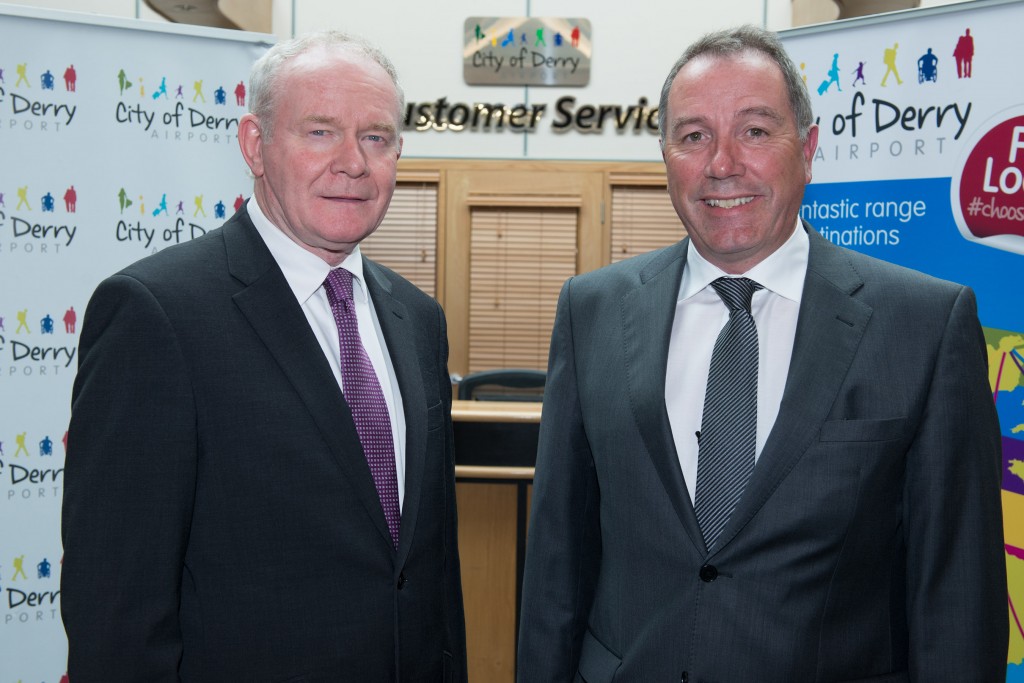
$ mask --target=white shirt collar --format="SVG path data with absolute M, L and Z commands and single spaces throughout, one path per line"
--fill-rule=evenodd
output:
M 798 218 L 793 232 L 784 244 L 742 276 L 751 278 L 773 293 L 798 303 L 800 302 L 807 268 L 809 251 L 809 239 Z M 701 292 L 715 279 L 729 275 L 705 259 L 693 245 L 691 240 L 687 247 L 686 263 L 680 286 L 678 301 L 683 301 Z
M 245 205 L 250 218 L 280 268 L 299 303 L 303 304 L 320 289 L 332 267 L 314 254 L 300 246 L 269 220 L 260 207 L 256 197 L 252 195 Z M 354 296 L 366 298 L 366 291 L 363 282 L 363 264 L 358 244 L 340 266 L 351 272 L 359 285 L 354 287 Z

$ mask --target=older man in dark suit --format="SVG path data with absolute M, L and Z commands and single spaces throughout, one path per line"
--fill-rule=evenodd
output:
M 145 259 L 103 282 L 92 297 L 83 326 L 80 367 L 74 390 L 63 516 L 62 612 L 69 639 L 69 675 L 73 681 L 464 681 L 466 653 L 457 541 L 445 319 L 440 306 L 401 277 L 361 256 L 357 245 L 382 221 L 395 188 L 403 98 L 392 65 L 377 49 L 341 34 L 326 32 L 274 46 L 252 69 L 249 113 L 239 122 L 240 149 L 255 178 L 254 196 L 220 230 Z
M 971 290 L 835 247 L 797 218 L 818 138 L 805 86 L 775 35 L 745 27 L 708 36 L 690 47 L 666 79 L 661 102 L 662 145 L 671 199 L 690 237 L 673 246 L 570 280 L 562 290 L 553 338 L 525 571 L 519 652 L 519 681 L 779 683 L 851 681 L 998 681 L 1005 675 L 1007 623 L 1001 517 L 999 431 L 987 379 L 985 350 Z

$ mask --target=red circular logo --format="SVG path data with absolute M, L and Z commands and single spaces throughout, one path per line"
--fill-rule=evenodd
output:
M 968 154 L 958 178 L 954 178 L 952 191 L 957 222 L 965 237 L 982 242 L 994 237 L 993 246 L 1016 251 L 1024 251 L 1024 114 L 1002 120 L 978 138 Z

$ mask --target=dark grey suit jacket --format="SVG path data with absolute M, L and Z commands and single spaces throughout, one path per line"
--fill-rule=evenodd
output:
M 810 231 L 810 253 L 791 366 L 779 414 L 743 496 L 712 554 L 706 549 L 680 470 L 664 400 L 669 336 L 685 258 L 685 242 L 570 280 L 561 293 L 552 345 L 525 571 L 519 652 L 519 681 L 786 683 L 849 681 L 1001 681 L 1005 675 L 1007 621 L 1000 499 L 1000 442 L 974 297 L 971 290 L 839 248 Z
M 76 681 L 464 681 L 465 639 L 457 539 L 445 320 L 440 305 L 394 273 L 365 259 L 365 275 L 400 385 L 407 426 L 405 494 L 399 548 L 395 551 L 349 409 L 320 347 L 285 278 L 243 209 L 222 227 L 197 240 L 144 259 L 100 284 L 84 317 L 69 437 L 63 516 L 62 614 L 69 639 L 69 676 Z

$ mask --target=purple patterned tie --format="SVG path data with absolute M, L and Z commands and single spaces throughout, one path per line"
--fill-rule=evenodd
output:
M 353 274 L 341 267 L 331 270 L 324 284 L 339 333 L 342 382 L 346 401 L 350 408 L 358 435 L 370 468 L 394 545 L 398 546 L 400 519 L 399 497 L 392 429 L 387 404 L 370 360 L 361 342 L 353 299 Z

